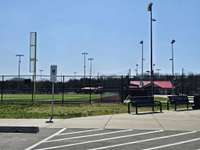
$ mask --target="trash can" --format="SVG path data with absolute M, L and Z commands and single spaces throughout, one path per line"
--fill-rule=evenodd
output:
M 200 109 L 200 95 L 196 96 L 194 96 L 194 102 L 193 109 Z

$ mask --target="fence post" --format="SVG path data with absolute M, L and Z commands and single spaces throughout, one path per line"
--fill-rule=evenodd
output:
M 62 104 L 64 104 L 64 98 L 65 86 L 65 76 L 63 74 L 62 81 Z
M 120 91 L 121 103 L 123 101 L 124 97 L 124 83 L 123 74 L 121 77 Z
M 32 104 L 34 101 L 34 82 L 32 80 L 31 84 L 32 88 Z
M 89 101 L 91 105 L 92 103 L 92 96 L 91 98 L 92 94 L 92 91 L 91 86 L 92 88 L 91 82 L 92 78 L 91 80 L 92 77 L 90 75 L 89 87 L 90 85 L 90 92 Z
M 103 99 L 103 95 L 104 85 L 104 81 L 103 77 L 101 78 L 100 79 L 100 86 L 101 84 L 100 93 L 100 103 L 102 103 Z
M 1 90 L 1 102 L 3 102 L 3 95 L 4 83 L 4 76 L 2 75 Z

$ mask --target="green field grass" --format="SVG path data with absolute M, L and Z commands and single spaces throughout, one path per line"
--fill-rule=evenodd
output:
M 31 101 L 32 99 L 32 94 L 4 94 L 3 96 L 3 100 L 14 100 L 12 101 L 16 100 L 27 101 Z M 88 94 L 75 94 L 71 93 L 69 94 L 64 94 L 64 100 L 67 101 L 73 101 L 84 100 L 88 100 L 90 99 L 90 95 Z M 35 96 L 35 100 L 50 100 L 52 99 L 52 95 L 50 94 L 36 94 Z M 99 99 L 101 97 L 100 94 L 92 94 L 91 97 L 92 100 Z M 62 94 L 55 94 L 55 100 L 61 101 L 62 99 Z
M 90 94 L 85 94 L 69 93 L 65 93 L 63 96 L 61 92 L 60 94 L 55 94 L 54 97 L 55 100 L 60 101 L 64 98 L 64 101 L 80 101 L 78 100 L 85 101 L 89 101 L 90 99 Z M 17 101 L 28 101 L 26 102 L 32 101 L 32 94 L 3 94 L 3 97 L 1 97 L 1 100 L 6 101 L 6 100 Z M 52 100 L 52 94 L 35 94 L 34 96 L 34 100 Z M 96 94 L 92 93 L 91 96 L 91 100 L 98 100 L 102 98 L 103 97 L 112 96 L 117 94 L 114 93 L 105 93 L 101 95 L 102 94 Z
M 83 117 L 89 116 L 104 115 L 114 114 L 123 113 L 127 113 L 128 109 L 128 108 L 127 104 L 116 104 L 112 103 L 108 104 L 98 103 L 94 103 L 96 104 L 66 104 L 62 105 L 60 104 L 54 105 L 54 118 L 59 118 L 66 119 L 64 118 Z M 17 104 L 11 105 L 1 104 L 0 107 L 0 118 L 49 118 L 51 111 L 51 105 L 47 104 L 27 104 L 23 105 Z M 139 108 L 139 113 L 146 112 L 151 112 L 152 107 L 141 107 L 143 108 Z M 166 110 L 166 102 L 162 102 L 163 110 Z M 131 112 L 135 114 L 135 108 L 131 106 Z M 184 109 L 187 107 L 185 106 L 180 106 L 179 109 Z M 155 111 L 159 111 L 159 107 L 155 107 Z M 174 107 L 170 107 L 171 110 L 174 110 Z
M 127 113 L 127 106 L 123 104 L 92 104 L 94 105 L 86 104 L 80 104 L 78 105 L 55 105 L 54 110 L 54 118 L 65 118 L 80 117 L 102 115 L 114 114 L 123 113 Z M 1 104 L 0 107 L 0 118 L 49 118 L 51 111 L 51 105 L 46 104 L 38 105 L 37 104 L 31 105 L 7 105 Z

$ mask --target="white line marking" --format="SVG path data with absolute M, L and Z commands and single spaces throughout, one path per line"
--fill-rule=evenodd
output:
M 162 148 L 168 147 L 172 146 L 179 145 L 192 142 L 199 141 L 200 139 L 200 138 L 194 138 L 194 139 L 182 141 L 174 143 L 163 145 L 155 147 L 144 149 L 142 150 L 152 150 Z
M 118 133 L 126 132 L 133 131 L 133 129 L 128 129 L 126 130 L 122 130 L 109 132 L 103 133 L 94 134 L 86 135 L 82 136 L 72 137 L 65 138 L 52 140 L 46 141 L 44 142 L 54 142 L 67 140 L 76 139 L 83 138 L 87 137 L 85 138 L 89 137 L 98 136 L 111 134 Z
M 118 139 L 122 138 L 131 137 L 142 135 L 145 135 L 159 132 L 163 132 L 163 130 L 159 130 L 157 131 L 153 131 L 141 133 L 134 134 L 122 136 L 115 137 L 102 139 L 96 140 L 87 141 L 78 143 L 69 144 L 65 145 L 61 145 L 57 146 L 49 147 L 38 149 L 35 150 L 47 150 L 59 148 L 74 146 L 84 144 L 99 142 L 104 141 Z
M 65 130 L 67 129 L 65 128 L 63 128 L 57 132 L 42 140 L 27 148 L 24 150 L 31 150 L 42 143 L 46 141 L 59 134 Z
M 135 142 L 130 142 L 119 144 L 113 145 L 102 147 L 101 147 L 90 149 L 88 150 L 100 150 L 110 148 L 118 147 L 128 145 L 139 143 L 140 143 L 156 140 L 163 139 L 173 137 L 184 135 L 189 134 L 195 133 L 198 131 L 191 131 L 193 132 L 189 132 L 183 133 L 175 134 L 167 136 L 164 136 L 153 138 L 143 140 L 133 141 Z
M 64 135 L 68 135 L 80 133 L 83 133 L 95 131 L 100 131 L 104 129 L 90 129 L 90 130 L 76 131 L 77 132 L 64 133 L 57 135 L 58 136 Z

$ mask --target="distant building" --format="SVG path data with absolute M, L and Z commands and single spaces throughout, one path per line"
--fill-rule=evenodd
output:
M 174 86 L 171 81 L 155 81 L 153 82 L 154 86 L 154 93 L 157 94 L 171 94 L 172 90 L 174 87 Z M 150 92 L 151 88 L 151 81 L 143 81 L 143 87 L 141 81 L 130 81 L 130 83 L 129 88 L 132 89 L 142 89 L 149 90 Z

